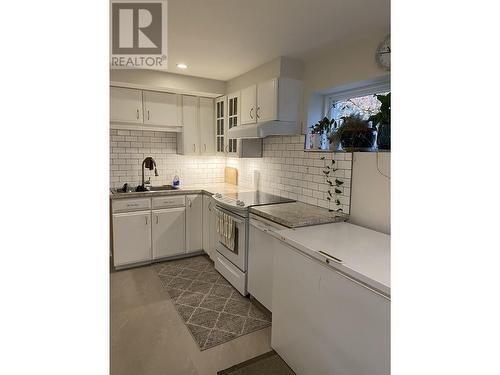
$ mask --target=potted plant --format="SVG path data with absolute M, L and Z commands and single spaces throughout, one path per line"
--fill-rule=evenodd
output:
M 342 122 L 340 126 L 335 128 L 337 129 L 329 134 L 329 140 L 332 145 L 334 150 L 339 150 L 341 145 L 343 150 L 347 152 L 362 151 L 372 151 L 375 143 L 377 132 L 375 127 L 371 125 L 369 121 L 365 120 L 360 115 L 351 115 L 346 117 L 342 117 Z
M 314 134 L 314 140 L 313 144 L 315 148 L 320 149 L 321 149 L 321 147 L 323 136 L 327 136 L 327 138 L 331 131 L 332 125 L 336 124 L 335 120 L 334 119 L 330 120 L 326 117 L 325 117 L 317 123 L 312 127 L 312 134 Z
M 376 95 L 377 98 L 381 103 L 380 111 L 376 114 L 371 116 L 367 121 L 371 121 L 373 126 L 377 128 L 378 132 L 377 139 L 377 145 L 379 150 L 391 150 L 391 124 L 390 126 L 391 115 L 390 92 L 385 95 Z

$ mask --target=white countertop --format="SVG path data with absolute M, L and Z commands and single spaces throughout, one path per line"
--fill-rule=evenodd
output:
M 277 230 L 275 232 L 280 238 L 294 247 L 323 262 L 328 258 L 319 253 L 320 250 L 342 261 L 342 263 L 330 262 L 332 266 L 390 296 L 390 235 L 378 232 L 349 223 L 343 222 L 318 225 L 292 229 Z

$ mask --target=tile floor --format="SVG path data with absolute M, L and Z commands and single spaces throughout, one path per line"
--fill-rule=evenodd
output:
M 110 345 L 111 375 L 216 375 L 217 371 L 227 368 L 271 350 L 270 346 L 271 328 L 267 327 L 206 350 L 201 351 L 178 314 L 167 292 L 163 289 L 153 266 L 147 266 L 138 268 L 111 273 L 110 278 L 111 309 L 110 326 Z
M 176 308 L 201 350 L 204 350 L 257 330 L 270 326 L 271 322 L 271 317 L 269 312 L 241 295 L 238 291 L 227 282 L 225 278 L 216 271 L 213 264 L 207 256 L 201 255 L 157 264 L 154 267 L 157 271 L 163 287 L 169 294 Z

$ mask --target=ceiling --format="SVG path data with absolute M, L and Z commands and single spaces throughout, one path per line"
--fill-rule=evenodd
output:
M 307 61 L 308 56 L 315 56 L 322 46 L 331 46 L 346 39 L 350 40 L 367 34 L 371 30 L 389 29 L 390 19 L 390 0 L 168 0 L 168 71 L 188 75 L 223 80 L 229 80 L 279 56 L 292 57 Z M 188 69 L 182 70 L 176 67 L 177 62 L 188 64 Z

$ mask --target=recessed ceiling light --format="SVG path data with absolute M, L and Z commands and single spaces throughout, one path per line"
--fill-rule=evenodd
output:
M 182 69 L 186 69 L 187 67 L 187 65 L 182 63 L 180 63 L 176 65 L 178 68 Z

